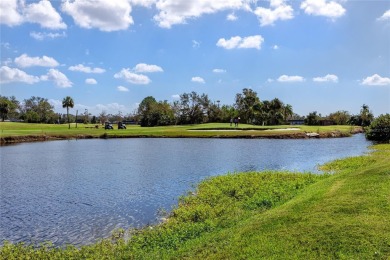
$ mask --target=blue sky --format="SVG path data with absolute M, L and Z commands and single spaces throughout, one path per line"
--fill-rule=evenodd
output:
M 293 106 L 295 112 L 304 116 L 314 110 L 324 115 L 340 110 L 346 110 L 354 114 L 359 112 L 362 104 L 367 104 L 376 116 L 382 113 L 390 113 L 390 0 L 375 1 L 339 0 L 266 1 L 246 0 L 114 0 L 88 0 L 38 1 L 2 0 L 0 4 L 1 54 L 0 82 L 2 95 L 9 96 L 14 95 L 20 100 L 36 96 L 48 98 L 58 111 L 62 113 L 61 100 L 66 96 L 72 96 L 79 112 L 86 109 L 96 115 L 103 111 L 115 114 L 120 111 L 124 114 L 134 111 L 143 98 L 152 95 L 158 100 L 174 101 L 181 93 L 193 91 L 208 94 L 211 100 L 220 100 L 221 104 L 234 104 L 235 93 L 240 93 L 243 88 L 252 88 L 262 100 L 270 100 L 276 97 Z

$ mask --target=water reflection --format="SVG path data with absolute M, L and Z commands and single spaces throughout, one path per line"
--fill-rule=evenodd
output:
M 238 171 L 251 171 L 268 169 L 277 170 L 316 171 L 317 165 L 337 158 L 363 154 L 369 144 L 361 134 L 351 138 L 299 140 L 197 139 L 122 139 L 65 141 L 24 144 L 0 148 L 1 161 L 0 190 L 0 238 L 16 242 L 29 242 L 38 243 L 49 239 L 57 245 L 71 243 L 76 245 L 92 243 L 98 239 L 109 236 L 112 230 L 121 227 L 139 226 L 154 223 L 158 209 L 169 209 L 177 203 L 177 198 L 206 177 Z

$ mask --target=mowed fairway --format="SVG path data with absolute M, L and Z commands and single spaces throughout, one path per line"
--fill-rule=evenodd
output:
M 96 129 L 94 124 L 78 124 L 76 129 L 76 124 L 72 124 L 69 130 L 67 124 L 55 125 L 57 124 L 37 124 L 6 122 L 0 122 L 0 130 L 2 141 L 6 138 L 12 141 L 12 137 L 43 136 L 49 139 L 52 137 L 56 139 L 89 138 L 97 138 L 101 137 L 105 138 L 126 137 L 233 137 L 251 138 L 262 137 L 268 137 L 273 138 L 277 137 L 296 138 L 303 138 L 305 133 L 316 133 L 325 135 L 326 138 L 331 133 L 337 133 L 342 136 L 349 136 L 351 132 L 355 132 L 360 127 L 334 125 L 336 126 L 292 126 L 288 125 L 270 126 L 257 126 L 245 124 L 241 124 L 237 127 L 232 126 L 228 123 L 212 123 L 192 125 L 171 126 L 149 127 L 141 127 L 138 125 L 127 125 L 127 129 L 118 130 L 115 124 L 113 130 L 107 130 L 101 125 Z

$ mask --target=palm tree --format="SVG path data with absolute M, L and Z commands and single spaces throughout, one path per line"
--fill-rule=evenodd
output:
M 67 115 L 69 130 L 70 128 L 69 111 L 69 107 L 72 108 L 74 107 L 74 103 L 73 99 L 69 96 L 68 96 L 63 99 L 62 104 L 63 108 L 65 108 L 66 106 L 67 111 Z
M 286 104 L 283 108 L 284 121 L 288 122 L 287 121 L 287 119 L 293 115 L 293 109 L 291 105 L 290 104 Z

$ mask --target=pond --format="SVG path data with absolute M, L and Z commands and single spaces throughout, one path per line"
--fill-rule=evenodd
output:
M 58 246 L 67 244 L 80 245 L 88 244 L 109 236 L 114 229 L 136 227 L 157 223 L 160 209 L 169 210 L 176 205 L 179 196 L 194 188 L 198 182 L 208 177 L 238 171 L 258 171 L 263 169 L 317 172 L 318 165 L 337 158 L 360 155 L 366 152 L 370 143 L 360 134 L 349 138 L 296 140 L 240 139 L 179 139 L 159 138 L 78 140 L 31 143 L 0 147 L 1 164 L 0 187 L 0 245 L 5 240 L 13 242 L 39 243 L 49 240 Z

